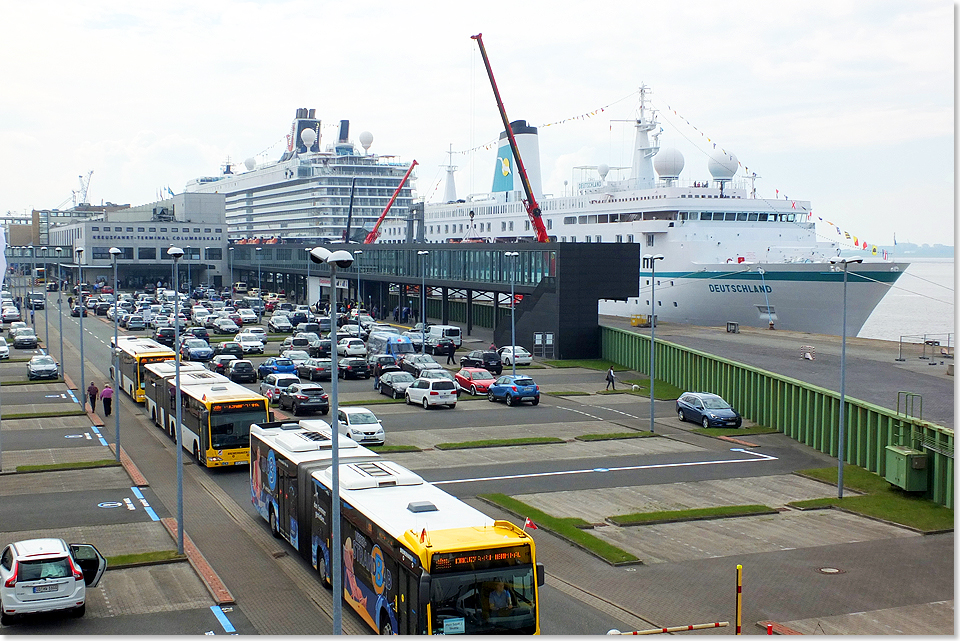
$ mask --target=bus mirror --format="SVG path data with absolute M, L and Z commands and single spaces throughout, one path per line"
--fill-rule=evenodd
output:
M 537 586 L 543 586 L 545 582 L 545 570 L 544 566 L 541 562 L 537 562 L 536 566 Z

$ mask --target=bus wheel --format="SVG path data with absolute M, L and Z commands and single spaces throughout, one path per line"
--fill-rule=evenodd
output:
M 318 561 L 318 565 L 317 569 L 323 586 L 328 589 L 332 589 L 332 583 L 330 578 L 322 551 L 318 549 L 316 554 Z
M 200 452 L 197 444 L 195 443 L 193 447 L 193 453 L 198 465 L 203 466 L 205 462 L 201 458 Z
M 380 628 L 380 635 L 392 635 L 394 634 L 391 622 L 385 612 L 382 615 L 382 620 Z
M 276 538 L 280 538 L 279 526 L 275 510 L 271 507 L 269 515 L 269 521 L 272 535 Z

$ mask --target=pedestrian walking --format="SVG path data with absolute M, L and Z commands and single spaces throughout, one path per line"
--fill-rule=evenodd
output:
M 114 390 L 112 388 L 109 382 L 106 382 L 99 396 L 102 402 L 104 411 L 104 416 L 108 418 L 111 414 L 112 408 L 112 399 Z
M 31 308 L 30 313 L 31 324 L 34 325 L 35 325 L 35 312 L 33 308 Z
M 100 389 L 92 381 L 87 389 L 87 393 L 90 403 L 92 412 L 96 412 L 97 401 Z
M 606 389 L 608 390 L 612 387 L 615 392 L 615 381 L 616 379 L 613 367 L 612 365 L 608 370 L 606 374 L 606 379 L 607 385 Z
M 456 346 L 452 339 L 447 347 L 447 359 L 446 364 L 456 364 L 454 357 L 456 350 Z

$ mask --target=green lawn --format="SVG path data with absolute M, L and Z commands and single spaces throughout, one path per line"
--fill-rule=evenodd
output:
M 66 463 L 68 462 L 34 465 L 23 465 L 16 468 L 18 472 L 62 471 L 63 470 L 84 469 L 104 467 L 112 467 L 121 465 L 114 459 L 105 459 L 96 461 L 76 462 Z
M 620 433 L 608 433 L 586 434 L 576 436 L 575 439 L 581 441 L 597 441 L 638 438 L 659 437 L 659 435 L 651 432 L 622 432 Z
M 473 448 L 498 447 L 538 444 L 550 444 L 563 443 L 563 440 L 555 437 L 529 437 L 525 438 L 505 439 L 494 439 L 448 443 L 440 443 L 433 446 L 437 449 L 442 450 L 468 449 Z
M 622 515 L 608 517 L 608 520 L 620 526 L 645 525 L 693 520 L 700 520 L 753 515 L 760 514 L 776 514 L 778 510 L 762 505 L 741 505 L 737 506 L 725 506 L 680 510 L 647 512 Z
M 778 430 L 762 426 L 756 426 L 752 427 L 730 428 L 695 428 L 690 432 L 711 436 L 728 436 L 735 437 L 778 433 Z

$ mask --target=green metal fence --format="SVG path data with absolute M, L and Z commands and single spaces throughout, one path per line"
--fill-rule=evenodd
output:
M 824 388 L 672 343 L 656 340 L 655 378 L 684 389 L 716 393 L 722 396 L 750 420 L 775 429 L 822 452 L 836 456 L 838 449 L 839 394 Z M 886 462 L 885 447 L 889 445 L 908 445 L 924 451 L 928 456 L 927 498 L 952 509 L 954 498 L 954 430 L 863 401 L 845 396 L 845 461 L 884 476 Z M 610 327 L 601 327 L 602 358 L 649 375 L 650 336 Z

